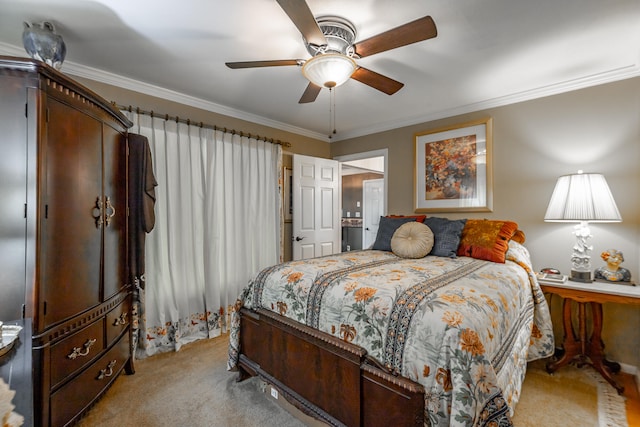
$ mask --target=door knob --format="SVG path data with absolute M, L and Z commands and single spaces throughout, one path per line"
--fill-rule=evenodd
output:
M 304 239 L 304 237 L 302 237 L 296 236 L 295 239 L 296 241 L 300 241 Z

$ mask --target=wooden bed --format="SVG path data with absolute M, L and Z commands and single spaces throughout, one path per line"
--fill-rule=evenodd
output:
M 385 251 L 359 251 L 272 266 L 259 273 L 245 290 L 232 317 L 229 368 L 239 370 L 239 380 L 257 375 L 273 386 L 300 410 L 331 425 L 343 426 L 508 425 L 519 396 L 527 361 L 550 355 L 553 351 L 553 335 L 545 299 L 536 281 L 525 248 L 518 243 L 510 242 L 505 264 L 464 257 L 448 258 L 428 256 L 418 260 L 407 260 Z M 384 320 L 386 336 L 373 340 L 373 314 Z M 489 327 L 477 319 L 487 314 Z M 405 304 L 401 316 L 396 306 Z M 514 315 L 502 317 L 502 310 Z M 474 337 L 474 343 L 469 343 L 468 336 Z
M 239 379 L 243 379 L 250 375 L 257 375 L 278 389 L 282 395 L 304 413 L 336 426 L 422 426 L 424 422 L 424 386 L 409 380 L 388 374 L 367 360 L 366 353 L 362 348 L 263 309 L 251 310 L 242 308 L 240 312 L 242 329 L 240 345 L 242 349 L 238 365 L 240 370 Z

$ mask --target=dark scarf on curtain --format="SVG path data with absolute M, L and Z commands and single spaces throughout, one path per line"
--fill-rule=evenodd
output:
M 157 183 L 153 171 L 151 154 L 147 137 L 130 133 L 128 137 L 129 151 L 129 163 L 128 167 L 129 177 L 128 199 L 129 209 L 129 215 L 128 219 L 129 229 L 128 235 L 130 276 L 129 280 L 133 283 L 139 282 L 140 286 L 144 289 L 145 255 L 145 234 L 150 232 L 155 226 L 155 214 L 154 209 L 156 197 L 155 190 Z

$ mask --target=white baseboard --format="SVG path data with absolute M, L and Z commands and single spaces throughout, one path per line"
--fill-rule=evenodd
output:
M 620 362 L 621 372 L 632 375 L 635 379 L 636 387 L 639 393 L 640 391 L 640 372 L 637 366 L 621 363 Z

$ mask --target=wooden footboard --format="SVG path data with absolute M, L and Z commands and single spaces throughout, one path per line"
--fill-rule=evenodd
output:
M 302 411 L 331 425 L 342 426 L 424 426 L 424 390 L 421 385 L 405 378 L 393 376 L 367 361 L 366 350 L 263 309 L 251 310 L 242 307 L 240 311 L 241 318 L 239 366 L 241 370 L 241 380 L 246 374 L 259 376 L 280 390 L 281 394 Z

